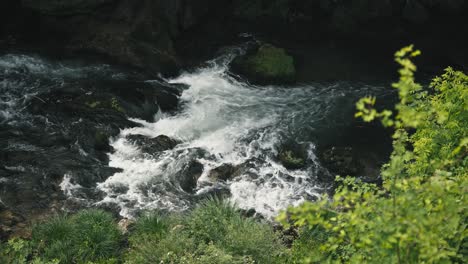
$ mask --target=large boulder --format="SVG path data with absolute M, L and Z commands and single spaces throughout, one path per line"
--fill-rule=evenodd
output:
M 294 82 L 296 72 L 294 64 L 294 59 L 289 55 L 288 55 L 284 49 L 276 47 L 270 44 L 261 44 L 254 52 L 250 52 L 243 56 L 237 57 L 232 63 L 232 69 L 234 72 L 246 77 L 250 82 L 258 84 L 286 84 Z

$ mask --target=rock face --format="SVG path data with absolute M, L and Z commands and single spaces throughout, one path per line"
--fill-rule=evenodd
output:
M 246 77 L 250 82 L 259 84 L 286 83 L 292 83 L 295 79 L 295 67 L 293 58 L 286 53 L 285 50 L 274 46 L 270 44 L 262 44 L 257 50 L 244 56 L 238 57 L 233 61 L 232 66 L 233 71 Z
M 54 43 L 59 47 L 65 46 L 67 51 L 89 51 L 107 56 L 119 62 L 158 72 L 169 73 L 175 73 L 181 64 L 174 47 L 174 40 L 183 31 L 197 24 L 202 17 L 213 7 L 217 6 L 216 1 L 206 0 L 196 2 L 179 0 L 144 0 L 140 1 L 126 0 L 73 0 L 69 1 L 47 0 L 21 0 L 22 8 L 33 14 L 36 21 L 30 25 L 30 32 L 37 31 L 34 36 L 41 38 L 46 35 L 49 43 Z
M 363 35 L 379 36 L 397 34 L 414 25 L 420 30 L 429 32 L 434 29 L 431 25 L 443 27 L 448 19 L 461 23 L 468 8 L 468 2 L 461 0 L 348 0 L 322 0 L 318 1 L 302 0 L 289 1 L 281 0 L 201 0 L 197 1 L 177 0 L 72 0 L 68 1 L 50 0 L 3 0 L 0 4 L 0 46 L 6 45 L 15 49 L 18 43 L 29 44 L 33 47 L 47 47 L 53 51 L 64 50 L 74 54 L 81 52 L 104 55 L 118 62 L 146 69 L 151 72 L 174 73 L 186 62 L 180 56 L 198 34 L 213 25 L 222 24 L 222 29 L 232 35 L 247 31 L 269 36 L 275 35 L 288 38 L 293 35 L 313 39 L 321 39 L 326 36 L 341 37 L 345 35 L 359 38 Z M 214 32 L 209 32 L 207 36 L 212 36 Z M 280 63 L 283 67 L 289 63 Z M 200 51 L 194 48 L 194 53 Z

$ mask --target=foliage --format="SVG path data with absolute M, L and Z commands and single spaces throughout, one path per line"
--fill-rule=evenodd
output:
M 202 203 L 188 215 L 178 221 L 168 221 L 161 216 L 139 221 L 134 234 L 129 238 L 131 247 L 127 255 L 127 263 L 233 263 L 278 263 L 279 257 L 285 254 L 285 248 L 280 242 L 277 236 L 273 231 L 270 226 L 242 216 L 240 212 L 232 205 L 226 201 L 213 198 Z M 171 223 L 169 226 L 161 223 Z
M 17 264 L 26 263 L 27 258 L 31 253 L 31 248 L 29 242 L 21 239 L 12 239 L 6 243 L 1 245 L 0 252 L 0 263 L 6 263 Z
M 30 258 L 32 253 L 32 248 L 31 241 L 15 238 L 8 241 L 7 243 L 0 245 L 0 263 L 11 264 L 22 264 L 26 263 L 37 264 L 59 264 L 59 260 L 56 259 L 48 261 L 45 261 L 38 257 L 31 260 Z
M 328 238 L 320 244 L 312 243 L 310 252 L 302 250 L 300 260 L 306 264 L 313 261 L 326 262 L 373 263 L 462 263 L 466 253 L 467 232 L 466 228 L 467 218 L 468 164 L 468 77 L 461 72 L 448 68 L 443 75 L 434 79 L 428 91 L 414 81 L 415 66 L 410 59 L 420 54 L 416 51 L 410 45 L 396 53 L 396 61 L 401 65 L 399 82 L 392 85 L 398 90 L 400 101 L 396 106 L 396 116 L 389 109 L 379 112 L 373 108 L 376 99 L 368 96 L 357 103 L 358 115 L 368 122 L 379 117 L 385 126 L 394 128 L 394 149 L 389 162 L 381 169 L 384 183 L 381 188 L 368 184 L 357 184 L 354 179 L 338 179 L 342 183 L 332 198 L 315 203 L 307 203 L 289 210 L 289 217 L 298 225 L 310 228 L 322 228 L 328 232 Z M 286 212 L 280 218 L 286 222 Z M 294 248 L 294 252 L 302 249 Z
M 120 249 L 120 243 L 122 238 L 113 218 L 109 213 L 97 210 L 84 210 L 72 216 L 56 216 L 46 222 L 38 224 L 33 228 L 32 237 L 32 245 L 35 251 L 42 257 L 47 260 L 52 260 L 56 259 L 63 263 L 76 263 L 99 262 L 106 260 L 106 263 L 113 263 L 112 259 L 117 257 Z
M 137 235 L 145 234 L 149 234 L 154 235 L 161 237 L 169 231 L 170 223 L 171 219 L 167 216 L 157 214 L 157 213 L 153 212 L 153 213 L 140 217 L 136 223 L 133 233 Z

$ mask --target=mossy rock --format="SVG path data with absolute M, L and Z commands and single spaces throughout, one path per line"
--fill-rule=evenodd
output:
M 284 167 L 291 170 L 300 169 L 306 166 L 307 157 L 307 152 L 303 145 L 298 144 L 294 142 L 288 142 L 283 145 L 280 150 L 278 154 L 278 158 Z
M 268 44 L 264 44 L 260 46 L 256 52 L 239 57 L 234 60 L 232 64 L 232 69 L 234 72 L 246 77 L 250 82 L 258 84 L 285 84 L 294 83 L 296 72 L 294 64 L 294 59 L 286 53 L 284 49 L 275 47 L 275 46 Z

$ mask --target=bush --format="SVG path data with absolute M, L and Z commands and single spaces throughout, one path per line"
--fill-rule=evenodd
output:
M 56 216 L 46 222 L 35 225 L 32 234 L 32 244 L 38 255 L 47 260 L 58 260 L 62 263 L 81 263 L 107 261 L 106 263 L 112 263 L 118 256 L 122 237 L 111 214 L 97 210 L 84 210 L 72 216 Z
M 426 91 L 414 81 L 413 75 L 416 68 L 409 59 L 419 54 L 409 46 L 396 53 L 396 60 L 402 67 L 400 71 L 400 81 L 393 86 L 398 89 L 400 100 L 396 107 L 397 113 L 395 118 L 390 110 L 379 112 L 373 108 L 375 98 L 367 97 L 358 102 L 358 116 L 363 117 L 365 121 L 371 121 L 376 118 L 380 118 L 383 124 L 394 128 L 394 149 L 389 162 L 381 169 L 384 182 L 381 189 L 374 185 L 357 183 L 354 179 L 338 179 L 342 184 L 331 200 L 326 199 L 317 203 L 307 203 L 289 210 L 289 217 L 298 224 L 307 228 L 318 226 L 326 230 L 329 237 L 318 245 L 312 244 L 310 253 L 300 249 L 292 249 L 302 253 L 301 261 L 308 264 L 320 251 L 319 262 L 382 263 L 462 263 L 466 256 L 466 224 L 467 216 L 468 153 L 468 77 L 464 74 L 448 68 L 443 76 L 435 78 L 431 86 L 432 90 Z M 285 222 L 287 218 L 284 213 L 281 218 Z

